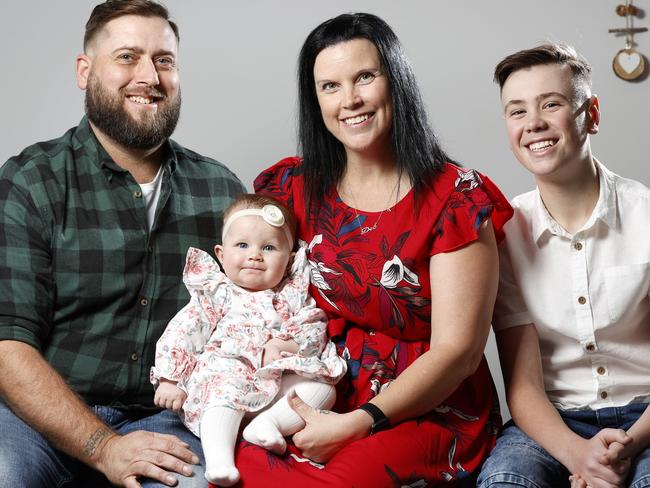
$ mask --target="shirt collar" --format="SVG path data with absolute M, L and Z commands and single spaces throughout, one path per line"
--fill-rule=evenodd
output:
M 561 236 L 566 234 L 566 231 L 555 220 L 549 213 L 544 204 L 538 189 L 536 191 L 536 198 L 532 221 L 532 232 L 535 242 L 539 243 L 540 238 L 547 232 L 552 234 Z
M 599 198 L 589 223 L 593 224 L 597 218 L 611 228 L 615 228 L 618 223 L 616 184 L 615 175 L 597 160 L 595 160 L 599 175 L 600 189 Z M 594 222 L 591 222 L 593 218 Z
M 611 228 L 615 228 L 617 224 L 616 193 L 616 187 L 614 175 L 597 160 L 594 158 L 599 178 L 599 197 L 590 217 L 580 230 L 583 231 L 595 225 L 596 221 L 600 221 Z M 537 189 L 536 194 L 536 202 L 532 220 L 532 235 L 538 244 L 540 239 L 546 232 L 561 236 L 569 236 L 565 229 L 555 221 L 546 208 Z
M 108 170 L 108 178 L 111 179 L 113 173 L 126 173 L 124 169 L 115 163 L 101 144 L 97 139 L 88 120 L 87 116 L 84 116 L 77 127 L 73 137 L 76 143 L 75 149 L 85 151 L 91 162 L 100 168 Z M 163 167 L 171 173 L 175 171 L 178 159 L 177 153 L 174 148 L 174 143 L 168 138 L 163 145 L 164 156 Z

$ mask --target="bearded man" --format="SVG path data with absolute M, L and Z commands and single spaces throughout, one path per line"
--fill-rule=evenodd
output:
M 221 214 L 233 197 L 245 190 L 239 180 L 224 165 L 189 150 L 169 139 L 178 121 L 181 102 L 178 68 L 178 29 L 163 6 L 150 0 L 109 0 L 95 7 L 85 28 L 84 53 L 76 58 L 77 85 L 86 91 L 86 115 L 77 126 L 58 139 L 30 146 L 0 167 L 0 459 L 0 486 L 50 487 L 55 486 L 205 486 L 203 460 L 199 440 L 186 430 L 173 412 L 156 410 L 148 377 L 156 342 L 168 321 L 189 299 L 180 278 L 186 252 L 191 245 L 209 251 L 221 233 Z

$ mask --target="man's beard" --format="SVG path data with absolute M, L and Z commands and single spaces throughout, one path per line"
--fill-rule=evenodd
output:
M 162 106 L 156 114 L 144 114 L 141 120 L 134 119 L 127 111 L 124 106 L 126 97 L 122 88 L 117 94 L 112 94 L 104 87 L 99 79 L 91 73 L 88 80 L 85 99 L 86 114 L 91 122 L 106 135 L 124 147 L 132 149 L 151 149 L 158 146 L 171 136 L 177 124 L 180 113 L 181 98 L 180 91 L 175 99 L 169 99 L 165 94 Z M 149 89 L 152 94 L 162 95 L 157 89 Z

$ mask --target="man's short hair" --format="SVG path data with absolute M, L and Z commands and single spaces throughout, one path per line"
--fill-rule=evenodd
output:
M 84 51 L 96 36 L 99 31 L 110 21 L 123 16 L 130 15 L 135 15 L 145 17 L 160 17 L 168 22 L 178 41 L 180 40 L 178 27 L 174 22 L 170 20 L 167 8 L 157 2 L 149 0 L 108 0 L 95 6 L 86 24 L 84 39 Z
M 561 43 L 552 43 L 548 42 L 540 45 L 533 48 L 519 51 L 506 57 L 495 67 L 494 76 L 494 81 L 499 84 L 500 89 L 502 89 L 506 81 L 511 74 L 517 71 L 539 65 L 554 64 L 569 66 L 573 74 L 574 83 L 582 80 L 589 87 L 591 87 L 591 74 L 592 68 L 586 59 L 579 54 L 572 46 Z

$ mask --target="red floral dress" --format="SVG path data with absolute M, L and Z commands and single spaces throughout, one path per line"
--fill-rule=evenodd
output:
M 316 215 L 308 219 L 303 196 L 303 179 L 300 158 L 286 158 L 262 173 L 254 182 L 255 191 L 277 197 L 293 208 L 299 220 L 299 237 L 308 244 L 311 269 L 311 292 L 318 304 L 329 316 L 329 334 L 348 365 L 348 374 L 338 383 L 336 411 L 345 412 L 356 408 L 380 392 L 419 356 L 428 350 L 431 331 L 429 260 L 432 255 L 457 249 L 477 239 L 479 226 L 490 217 L 498 239 L 502 238 L 501 228 L 513 213 L 506 199 L 491 181 L 475 171 L 446 164 L 442 172 L 416 202 L 412 190 L 387 212 L 358 212 L 344 204 L 335 192 L 328 195 Z M 242 477 L 239 487 L 398 487 L 453 486 L 478 468 L 493 446 L 500 423 L 498 400 L 485 358 L 477 371 L 463 382 L 453 394 L 429 413 L 352 443 L 341 450 L 324 466 L 307 461 L 293 445 L 281 458 L 244 441 L 237 446 L 236 463 Z M 375 230 L 361 234 L 362 227 L 372 227 L 376 223 Z

